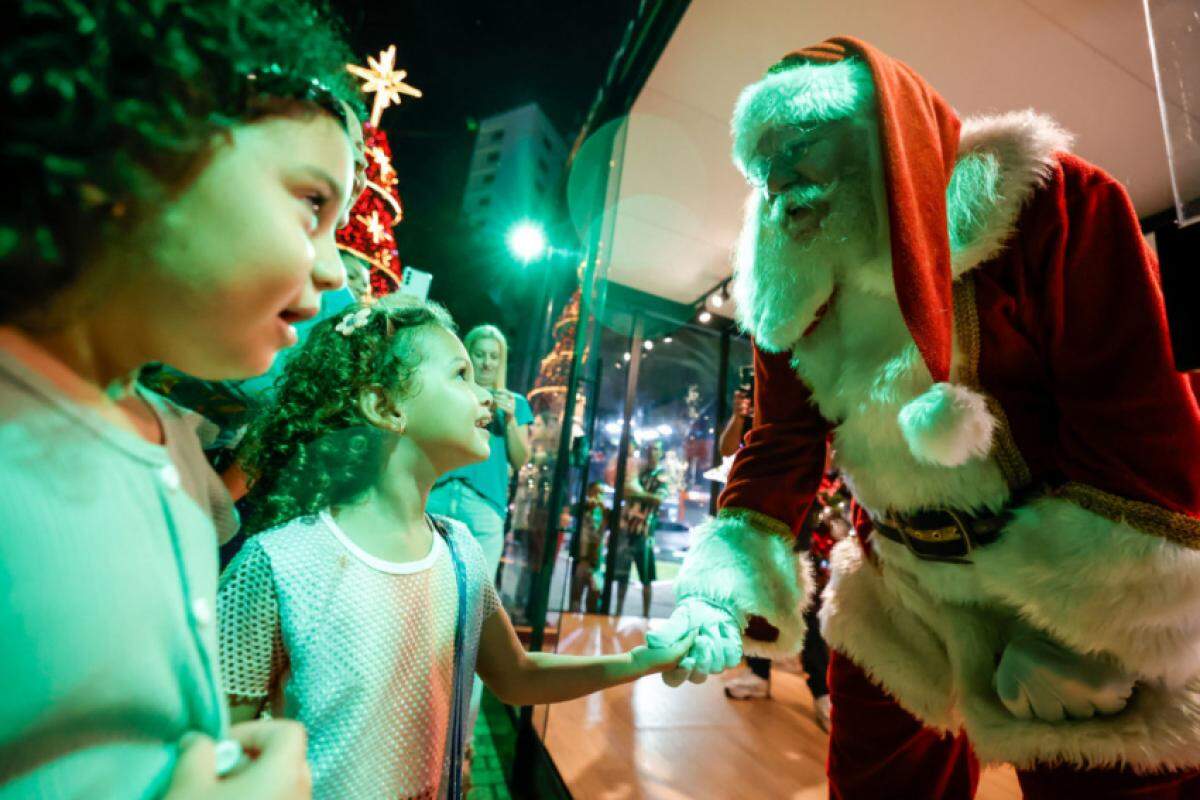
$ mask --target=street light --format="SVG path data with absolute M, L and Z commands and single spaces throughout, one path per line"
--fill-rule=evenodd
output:
M 545 253 L 547 248 L 547 240 L 543 228 L 535 223 L 524 221 L 513 226 L 509 231 L 506 238 L 508 248 L 513 255 L 524 264 L 540 259 Z

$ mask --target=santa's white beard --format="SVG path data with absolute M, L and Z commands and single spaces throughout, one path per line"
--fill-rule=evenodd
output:
M 893 293 L 887 245 L 878 243 L 879 215 L 868 185 L 859 181 L 847 181 L 823 191 L 807 187 L 794 188 L 768 201 L 757 191 L 747 202 L 745 220 L 735 256 L 734 290 L 738 320 L 763 349 L 774 352 L 786 351 L 804 334 L 842 281 L 873 293 Z M 815 233 L 807 233 L 804 221 L 792 223 L 786 210 L 796 206 L 828 210 Z

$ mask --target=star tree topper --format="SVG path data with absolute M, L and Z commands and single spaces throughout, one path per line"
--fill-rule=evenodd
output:
M 347 66 L 348 71 L 363 80 L 362 91 L 369 94 L 374 94 L 374 102 L 370 122 L 371 126 L 378 126 L 383 111 L 392 104 L 400 105 L 402 94 L 418 98 L 422 97 L 422 91 L 404 82 L 408 71 L 395 69 L 396 46 L 392 45 L 380 53 L 379 59 L 368 57 L 369 69 L 353 64 Z

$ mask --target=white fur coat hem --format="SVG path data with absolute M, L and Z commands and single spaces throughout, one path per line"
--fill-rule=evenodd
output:
M 1200 670 L 1197 666 L 1195 627 L 1200 614 L 1200 554 L 1094 514 L 1060 498 L 1047 498 L 1022 508 L 999 541 L 974 552 L 974 565 L 938 565 L 902 559 L 889 547 L 878 562 L 866 560 L 856 540 L 840 543 L 833 553 L 833 575 L 820 616 L 828 644 L 851 659 L 903 706 L 933 729 L 949 732 L 965 729 L 981 759 L 1024 767 L 1064 763 L 1088 767 L 1126 766 L 1140 772 L 1200 766 Z M 992 685 L 996 662 L 1018 617 L 1077 650 L 1113 654 L 1139 678 L 1130 704 L 1117 715 L 1057 723 L 1017 720 L 1000 702 Z
M 1048 497 L 1018 508 L 998 541 L 974 553 L 975 570 L 983 593 L 1017 609 L 1020 615 L 1077 651 L 1111 654 L 1138 677 L 1178 688 L 1200 677 L 1200 552 L 1100 515 L 1064 498 Z

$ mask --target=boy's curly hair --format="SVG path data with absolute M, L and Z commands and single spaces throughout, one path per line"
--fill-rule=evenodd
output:
M 377 385 L 396 397 L 411 396 L 420 390 L 415 374 L 424 356 L 418 339 L 429 327 L 438 326 L 455 333 L 455 324 L 443 307 L 433 302 L 419 303 L 386 297 L 373 305 L 350 306 L 344 313 L 317 323 L 276 382 L 274 403 L 252 423 L 237 458 L 253 484 L 247 500 L 251 510 L 243 529 L 252 534 L 328 507 L 353 503 L 371 486 L 384 466 L 386 434 L 368 422 L 360 409 L 359 399 L 367 388 Z M 345 335 L 343 320 L 366 310 L 365 323 Z
M 7 32 L 0 39 L 0 164 L 7 179 L 17 188 L 0 201 L 0 322 L 7 322 L 41 305 L 77 278 L 92 255 L 117 233 L 127 232 L 141 214 L 165 200 L 201 163 L 215 134 L 241 121 L 323 106 L 338 115 L 343 102 L 361 118 L 363 101 L 344 65 L 353 59 L 339 29 L 318 0 L 19 0 L 5 15 Z M 254 72 L 264 80 L 247 79 Z

